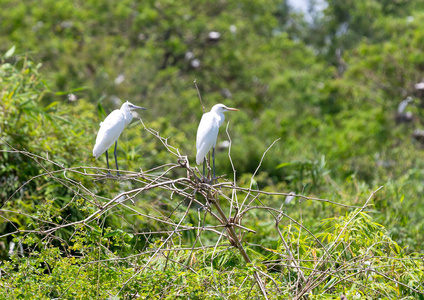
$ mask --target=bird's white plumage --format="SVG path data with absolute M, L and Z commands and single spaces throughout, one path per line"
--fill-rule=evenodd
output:
M 219 130 L 219 123 L 215 115 L 210 112 L 203 115 L 198 127 L 196 143 L 197 152 L 196 159 L 196 163 L 199 164 L 203 163 L 204 158 L 211 148 L 215 146 L 217 137 Z
M 96 139 L 96 143 L 93 149 L 93 155 L 96 159 L 112 146 L 116 142 L 123 131 L 127 125 L 131 122 L 133 117 L 130 109 L 145 109 L 134 105 L 127 101 L 122 105 L 120 109 L 115 110 L 107 116 L 105 120 L 100 124 L 100 128 Z
M 203 162 L 206 155 L 216 144 L 217 136 L 219 131 L 219 127 L 221 126 L 225 119 L 224 112 L 231 110 L 238 110 L 233 108 L 229 108 L 222 104 L 217 104 L 213 106 L 210 112 L 203 114 L 197 130 L 196 146 L 197 150 L 196 161 L 197 164 L 201 164 Z
M 117 109 L 107 116 L 107 118 L 100 124 L 100 128 L 96 139 L 96 143 L 93 149 L 93 155 L 97 159 L 101 155 L 108 149 L 113 145 L 125 128 L 125 117 L 121 110 Z

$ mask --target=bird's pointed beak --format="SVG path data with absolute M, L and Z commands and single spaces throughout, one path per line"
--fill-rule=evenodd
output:
M 130 105 L 130 108 L 133 109 L 137 109 L 148 110 L 146 108 L 134 105 Z
M 239 109 L 233 108 L 226 107 L 228 108 L 225 108 L 229 111 L 239 111 Z

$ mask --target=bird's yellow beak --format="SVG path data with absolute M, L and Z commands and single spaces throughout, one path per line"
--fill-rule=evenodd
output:
M 227 108 L 229 107 L 225 108 L 229 111 L 239 111 L 239 109 L 233 108 Z

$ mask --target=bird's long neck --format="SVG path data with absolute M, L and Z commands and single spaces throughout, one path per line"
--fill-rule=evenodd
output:
M 215 113 L 215 117 L 218 122 L 218 123 L 220 127 L 223 123 L 225 119 L 225 117 L 224 113 Z
M 130 110 L 126 110 L 125 112 L 124 110 L 125 126 L 127 126 L 131 123 L 133 116 Z

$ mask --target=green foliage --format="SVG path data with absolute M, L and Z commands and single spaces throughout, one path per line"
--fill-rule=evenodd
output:
M 212 248 L 196 251 L 172 249 L 151 260 L 152 252 L 161 247 L 162 242 L 152 244 L 144 252 L 124 258 L 121 253 L 109 251 L 112 244 L 120 244 L 129 242 L 135 237 L 125 234 L 121 237 L 113 231 L 101 235 L 99 230 L 83 227 L 73 236 L 74 246 L 66 247 L 63 254 L 58 248 L 41 241 L 45 246 L 27 256 L 22 257 L 14 255 L 2 265 L 3 274 L 1 281 L 6 297 L 11 298 L 25 297 L 30 294 L 33 299 L 38 299 L 62 297 L 103 298 L 117 295 L 121 298 L 135 297 L 150 298 L 162 297 L 166 299 L 207 298 L 219 298 L 219 294 L 232 295 L 243 298 L 261 297 L 258 289 L 252 289 L 253 282 L 245 279 L 255 270 L 250 266 L 240 266 L 241 262 L 236 250 L 216 251 Z M 309 276 L 315 287 L 308 295 L 313 299 L 327 299 L 343 293 L 349 296 L 366 295 L 371 299 L 377 299 L 383 295 L 387 298 L 414 297 L 418 295 L 406 287 L 418 288 L 423 279 L 422 262 L 419 256 L 406 257 L 403 249 L 390 239 L 382 226 L 373 222 L 368 215 L 361 213 L 358 218 L 352 218 L 356 212 L 352 212 L 344 217 L 327 219 L 315 230 L 322 233 L 320 238 L 326 245 L 334 262 L 323 264 L 322 269 L 326 271 L 324 278 L 311 272 L 317 268 L 318 260 L 325 252 L 303 231 L 297 226 L 284 228 L 283 235 L 291 245 L 298 245 L 293 248 L 304 270 L 305 276 Z M 252 250 L 248 252 L 256 259 L 255 263 L 256 267 L 260 266 L 259 261 L 265 261 L 261 269 L 274 279 L 266 285 L 269 296 L 290 297 L 291 293 L 290 288 L 298 275 L 293 269 L 287 268 L 285 262 L 281 258 L 285 256 L 285 248 L 280 244 L 274 249 L 266 248 L 268 254 L 262 255 Z M 148 261 L 152 261 L 148 268 L 134 267 L 142 265 Z M 24 244 L 33 245 L 32 241 L 24 240 Z M 394 280 L 387 280 L 386 276 L 394 277 Z M 175 239 L 170 245 L 177 243 L 179 239 Z M 76 252 L 80 255 L 69 255 Z M 185 265 L 189 256 L 189 264 Z
M 104 156 L 94 161 L 91 152 L 99 122 L 125 99 L 149 108 L 140 115 L 145 126 L 158 132 L 194 165 L 196 128 L 202 112 L 193 80 L 198 84 L 207 110 L 218 101 L 239 108 L 239 112 L 226 115 L 231 142 L 230 156 L 237 172 L 236 185 L 270 192 L 285 191 L 359 207 L 376 186 L 384 186 L 370 202 L 371 206 L 352 219 L 357 210 L 332 205 L 326 202 L 296 198 L 287 204 L 283 195 L 262 195 L 250 204 L 278 209 L 288 215 L 279 222 L 281 233 L 311 281 L 317 279 L 307 294 L 310 299 L 338 299 L 342 293 L 348 297 L 417 299 L 420 295 L 410 288 L 421 291 L 422 274 L 421 251 L 423 245 L 424 211 L 421 205 L 424 160 L 421 141 L 412 138 L 414 131 L 422 128 L 424 94 L 416 86 L 423 78 L 424 7 L 421 1 L 328 1 L 328 7 L 309 24 L 291 10 L 286 2 L 257 0 L 253 1 L 70 1 L 64 0 L 20 1 L 0 0 L 0 50 L 2 54 L 0 68 L 0 206 L 1 294 L 11 298 L 109 298 L 119 293 L 118 298 L 208 298 L 261 298 L 260 290 L 253 285 L 252 275 L 256 267 L 272 278 L 265 282 L 270 297 L 292 298 L 299 272 L 293 266 L 287 267 L 286 247 L 276 229 L 275 217 L 265 209 L 250 210 L 242 225 L 257 231 L 242 236 L 253 264 L 245 264 L 236 248 L 222 249 L 227 242 L 223 237 L 218 244 L 216 233 L 204 232 L 200 243 L 192 229 L 162 244 L 168 235 L 147 233 L 174 230 L 166 224 L 152 221 L 151 216 L 177 221 L 184 216 L 185 197 L 154 189 L 146 191 L 131 204 L 117 206 L 86 224 L 76 223 L 89 217 L 120 193 L 142 187 L 147 181 L 134 173 L 130 180 L 112 181 L 92 180 L 105 166 Z M 176 162 L 176 158 L 135 119 L 120 137 L 118 152 L 119 164 L 124 171 L 142 173 L 157 166 Z M 233 179 L 228 148 L 217 148 L 217 172 Z M 413 98 L 407 109 L 414 116 L 411 122 L 399 123 L 395 112 L 399 103 L 408 96 Z M 187 213 L 184 225 L 194 226 L 203 212 L 194 210 Z M 24 249 L 23 256 L 16 250 L 10 257 L 6 251 L 12 243 Z M 163 246 L 170 250 L 161 252 L 142 270 L 157 249 Z M 311 269 L 332 270 L 318 279 Z M 169 177 L 187 176 L 176 168 L 170 172 Z M 215 220 L 207 215 L 205 225 L 219 226 Z M 318 259 L 325 256 L 333 263 L 317 265 Z M 191 252 L 194 242 L 196 247 L 220 245 L 217 249 L 207 247 Z M 221 33 L 217 41 L 209 37 L 211 30 Z M 224 124 L 218 142 L 227 139 Z M 278 142 L 263 156 L 269 145 L 279 137 Z M 54 233 L 46 235 L 39 232 L 54 229 Z M 224 209 L 229 209 L 229 203 L 222 199 Z M 72 92 L 76 100 L 67 97 Z

